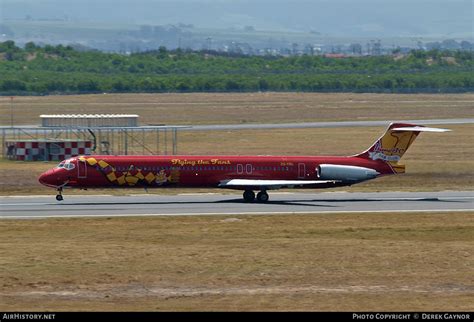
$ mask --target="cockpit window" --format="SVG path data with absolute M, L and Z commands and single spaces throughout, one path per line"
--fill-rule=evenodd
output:
M 75 168 L 75 165 L 69 161 L 62 161 L 62 162 L 58 164 L 57 168 L 63 168 L 67 170 L 71 170 Z
M 74 169 L 75 167 L 76 166 L 72 163 L 68 162 L 66 162 L 64 166 L 65 169 L 70 170 Z

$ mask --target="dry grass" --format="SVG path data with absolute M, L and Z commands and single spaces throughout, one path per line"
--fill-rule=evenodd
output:
M 13 102 L 14 116 L 14 125 L 39 124 L 39 114 L 87 113 L 138 113 L 142 124 L 169 124 L 256 123 L 260 122 L 273 123 L 348 120 L 379 120 L 453 118 L 473 117 L 474 101 L 474 94 L 391 94 L 317 93 L 269 93 L 219 94 L 199 93 L 195 94 L 118 94 L 29 97 L 16 97 Z M 10 97 L 0 97 L 0 125 L 10 125 Z
M 351 214 L 272 216 L 245 216 L 81 219 L 13 220 L 0 221 L 2 244 L 0 249 L 0 311 L 74 310 L 254 310 L 439 311 L 472 311 L 474 291 L 474 218 L 471 213 L 394 214 Z
M 350 155 L 364 150 L 380 136 L 385 129 L 380 127 L 362 128 L 313 129 L 225 131 L 193 132 L 182 132 L 179 136 L 179 152 L 183 154 L 237 154 L 256 155 L 260 154 L 287 155 Z M 390 190 L 409 191 L 470 190 L 474 187 L 474 125 L 450 125 L 451 133 L 422 133 L 401 161 L 407 164 L 407 174 L 382 178 L 349 188 L 352 191 L 386 191 Z M 45 194 L 54 193 L 51 189 L 43 187 L 36 180 L 40 173 L 54 166 L 53 162 L 15 162 L 3 160 L 0 164 L 0 195 L 17 194 L 29 194 L 34 193 Z M 92 190 L 87 193 L 127 193 L 131 190 L 120 192 L 115 190 L 103 191 Z M 84 193 L 79 191 L 66 191 L 67 194 Z M 151 192 L 163 193 L 165 190 L 151 190 Z M 175 193 L 177 190 L 166 190 L 166 193 Z

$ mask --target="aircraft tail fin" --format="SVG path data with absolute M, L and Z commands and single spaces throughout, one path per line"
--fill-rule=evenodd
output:
M 390 163 L 395 173 L 405 173 L 405 166 L 398 163 L 402 157 L 417 137 L 422 132 L 446 132 L 451 130 L 446 129 L 434 128 L 411 124 L 401 123 L 391 123 L 386 131 L 370 148 L 355 156 L 358 157 L 374 160 L 379 160 Z

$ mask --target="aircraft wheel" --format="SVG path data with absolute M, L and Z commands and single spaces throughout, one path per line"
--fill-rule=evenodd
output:
M 63 200 L 63 196 L 61 195 L 56 195 L 56 200 L 58 201 L 62 201 Z
M 251 190 L 245 190 L 243 194 L 243 198 L 245 202 L 253 202 L 255 199 L 255 193 Z
M 267 192 L 265 191 L 260 191 L 257 195 L 257 200 L 260 202 L 267 202 L 269 200 L 269 196 Z

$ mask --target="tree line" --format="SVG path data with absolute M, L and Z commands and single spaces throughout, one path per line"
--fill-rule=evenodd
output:
M 161 46 L 159 50 L 127 55 L 94 51 L 80 51 L 70 46 L 56 45 L 38 46 L 29 42 L 21 49 L 12 41 L 0 42 L 0 95 L 36 95 L 90 93 L 189 92 L 227 92 L 274 91 L 343 92 L 465 92 L 474 90 L 474 53 L 466 51 L 415 50 L 405 55 L 397 55 L 335 58 L 320 56 L 307 56 L 289 57 L 233 55 L 209 51 L 168 50 Z

